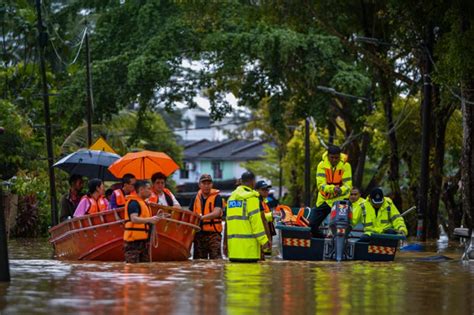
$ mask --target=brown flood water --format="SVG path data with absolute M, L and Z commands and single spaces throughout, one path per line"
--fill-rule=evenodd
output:
M 0 284 L 0 314 L 217 314 L 411 314 L 474 314 L 474 263 L 459 262 L 460 252 L 456 244 L 451 245 L 455 249 L 437 253 L 453 258 L 453 260 L 438 262 L 419 261 L 420 257 L 437 255 L 435 246 L 431 252 L 415 253 L 401 252 L 393 263 L 346 262 L 300 262 L 275 260 L 252 264 L 238 264 L 221 261 L 212 262 L 198 261 L 128 265 L 122 263 L 64 262 L 51 259 L 51 249 L 46 240 L 10 240 L 10 263 L 12 280 L 10 284 Z

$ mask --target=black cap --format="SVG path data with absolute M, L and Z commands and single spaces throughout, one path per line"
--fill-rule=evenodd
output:
M 270 188 L 273 186 L 267 184 L 264 180 L 261 180 L 256 183 L 255 189 Z
M 370 195 L 370 199 L 373 204 L 382 204 L 384 201 L 384 196 L 383 192 L 381 188 L 375 188 L 371 191 Z
M 241 176 L 241 180 L 244 182 L 247 182 L 255 179 L 255 175 L 251 172 L 249 171 L 244 172 Z

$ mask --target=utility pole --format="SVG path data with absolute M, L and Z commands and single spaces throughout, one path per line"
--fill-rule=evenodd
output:
M 309 207 L 311 206 L 311 174 L 310 151 L 310 118 L 306 116 L 305 123 L 305 172 L 304 176 L 305 188 L 305 205 Z
M 426 240 L 426 222 L 428 210 L 429 167 L 430 145 L 431 114 L 432 106 L 432 93 L 431 78 L 432 66 L 430 56 L 432 50 L 433 36 L 433 30 L 431 26 L 429 26 L 427 31 L 428 33 L 427 42 L 423 50 L 425 57 L 424 63 L 425 62 L 423 78 L 423 96 L 422 119 L 422 152 L 421 159 L 420 184 L 418 214 L 417 239 L 422 241 Z
M 9 282 L 10 280 L 9 260 L 8 255 L 8 249 L 6 228 L 5 219 L 5 215 L 3 193 L 3 186 L 0 182 L 0 282 Z M 0 138 L 4 133 L 4 128 L 0 126 Z
M 93 104 L 92 87 L 91 80 L 90 57 L 89 42 L 89 38 L 87 24 L 86 20 L 85 38 L 85 42 L 86 64 L 86 71 L 87 79 L 86 77 L 87 87 L 87 124 L 88 144 L 89 148 L 92 144 L 92 124 Z
M 54 227 L 58 222 L 58 218 L 56 198 L 55 177 L 53 165 L 54 161 L 54 156 L 52 142 L 49 99 L 44 52 L 46 43 L 48 39 L 48 36 L 44 29 L 41 12 L 41 0 L 36 0 L 36 7 L 38 18 L 37 24 L 38 32 L 38 39 L 40 63 L 40 69 L 42 81 L 42 93 L 44 105 L 45 130 L 46 134 L 46 140 L 48 159 L 48 167 L 50 190 L 51 214 L 51 222 Z

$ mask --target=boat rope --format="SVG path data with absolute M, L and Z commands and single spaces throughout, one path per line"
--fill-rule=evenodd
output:
M 158 235 L 156 232 L 156 224 L 151 224 L 150 231 L 149 251 L 149 262 L 152 262 L 152 249 L 154 248 L 158 248 L 159 244 Z M 168 218 L 172 215 L 168 213 L 163 212 L 160 208 L 160 210 L 158 210 L 155 216 L 159 218 L 160 220 L 163 219 Z

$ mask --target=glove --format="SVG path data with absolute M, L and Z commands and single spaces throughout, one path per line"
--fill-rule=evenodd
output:
M 340 195 L 342 191 L 340 187 L 336 186 L 334 189 L 334 193 L 336 197 Z
M 405 231 L 399 230 L 398 233 L 400 235 L 406 237 L 406 235 Z

